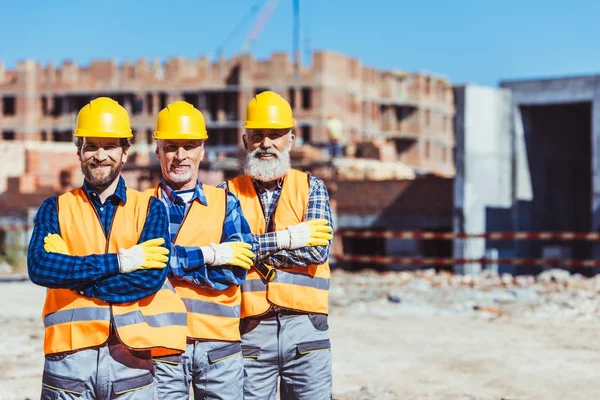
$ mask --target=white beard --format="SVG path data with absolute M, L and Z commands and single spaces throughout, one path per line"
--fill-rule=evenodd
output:
M 289 171 L 291 167 L 290 156 L 289 152 L 291 146 L 288 145 L 284 151 L 280 152 L 273 148 L 266 150 L 258 148 L 253 151 L 248 153 L 245 161 L 244 170 L 245 174 L 256 180 L 264 182 L 270 182 L 278 179 L 286 175 Z M 260 159 L 259 156 L 262 153 L 266 153 L 276 155 L 273 159 L 268 160 Z

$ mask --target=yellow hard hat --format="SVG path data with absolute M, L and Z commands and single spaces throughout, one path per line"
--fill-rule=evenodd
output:
M 156 129 L 153 136 L 154 139 L 167 140 L 187 139 L 192 140 L 200 140 L 208 138 L 205 120 L 203 114 L 191 104 L 184 101 L 177 101 L 168 105 L 162 110 L 158 114 L 156 122 Z
M 292 110 L 290 104 L 282 97 L 278 94 L 271 91 L 265 91 L 255 96 L 248 104 L 246 112 L 246 118 L 243 126 L 248 129 L 291 129 L 296 125 L 292 115 Z
M 124 138 L 132 138 L 133 136 L 130 124 L 130 119 L 126 110 L 114 100 L 107 97 L 99 97 L 84 106 L 79 112 L 77 117 L 76 128 L 73 136 L 80 137 Z

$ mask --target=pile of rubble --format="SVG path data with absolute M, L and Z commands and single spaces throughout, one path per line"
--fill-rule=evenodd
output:
M 383 316 L 402 315 L 470 315 L 492 319 L 515 316 L 542 318 L 554 318 L 574 320 L 600 320 L 600 275 L 593 278 L 587 278 L 577 274 L 571 275 L 568 271 L 555 269 L 546 271 L 537 276 L 514 276 L 507 274 L 500 275 L 490 272 L 484 272 L 479 275 L 455 275 L 444 271 L 437 273 L 434 269 L 427 270 L 377 273 L 373 271 L 351 272 L 337 270 L 333 272 L 330 302 L 333 313 L 340 315 L 378 314 Z
M 416 175 L 414 169 L 403 163 L 398 161 L 382 161 L 374 159 L 348 158 L 334 159 L 334 167 L 336 171 L 336 175 L 339 180 L 374 180 L 415 179 Z
M 377 387 L 362 387 L 361 389 L 347 393 L 333 396 L 333 400 L 394 400 L 399 398 L 397 394 L 385 388 Z

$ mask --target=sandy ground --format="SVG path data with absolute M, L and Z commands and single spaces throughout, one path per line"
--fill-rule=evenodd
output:
M 367 301 L 350 301 L 341 306 L 332 306 L 331 325 L 334 359 L 334 399 L 342 400 L 371 399 L 493 399 L 497 400 L 562 399 L 600 399 L 600 318 L 553 318 L 502 314 L 438 312 L 424 304 L 408 301 L 414 293 L 398 291 L 396 295 L 406 297 L 404 301 L 383 301 L 378 295 Z M 4 357 L 0 373 L 0 399 L 39 399 L 41 373 L 43 365 L 41 311 L 45 290 L 27 282 L 0 283 L 0 352 Z M 333 285 L 347 278 L 346 274 L 334 274 Z M 334 299 L 344 297 L 339 290 Z

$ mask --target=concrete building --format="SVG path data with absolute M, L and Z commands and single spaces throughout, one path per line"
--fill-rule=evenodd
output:
M 454 231 L 476 233 L 485 231 L 578 232 L 597 232 L 600 228 L 600 76 L 572 77 L 501 82 L 500 88 L 485 88 L 471 85 L 455 88 L 456 108 L 456 174 L 454 194 L 455 212 Z M 488 241 L 472 239 L 454 241 L 454 257 L 477 258 L 492 254 L 502 257 L 528 257 L 574 259 L 600 258 L 600 244 L 590 241 L 540 240 Z M 550 266 L 520 267 L 500 266 L 503 271 L 533 273 Z M 570 268 L 581 273 L 598 273 L 598 269 Z M 467 271 L 480 267 L 474 264 Z M 466 270 L 459 266 L 456 271 Z
M 514 151 L 511 94 L 509 90 L 471 85 L 455 86 L 456 118 L 455 117 L 456 162 L 457 172 L 454 181 L 454 199 L 453 228 L 454 232 L 474 234 L 490 231 L 513 231 L 511 216 L 514 193 L 513 169 Z M 492 243 L 483 239 L 454 240 L 453 253 L 456 258 L 466 258 L 475 259 L 484 257 L 488 249 L 495 249 L 504 257 L 512 257 L 512 242 Z M 479 264 L 456 265 L 455 272 L 477 272 L 483 267 Z
M 526 148 L 525 156 L 530 171 L 516 174 L 517 184 L 531 187 L 525 197 L 517 195 L 517 228 L 521 230 L 597 232 L 600 228 L 600 75 L 563 78 L 501 82 L 501 86 L 510 90 L 516 117 L 516 132 L 523 137 Z M 600 246 L 597 242 L 562 241 L 558 242 L 534 242 L 520 243 L 516 250 L 517 254 L 526 254 L 556 256 L 567 258 L 600 258 Z M 529 179 L 529 184 L 518 182 Z

